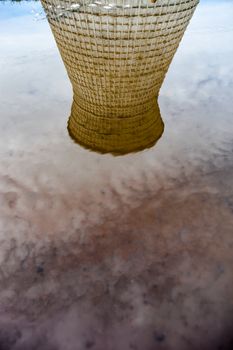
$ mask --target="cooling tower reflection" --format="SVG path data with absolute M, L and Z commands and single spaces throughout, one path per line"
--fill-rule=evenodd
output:
M 68 126 L 69 133 L 74 140 L 87 148 L 104 153 L 124 154 L 144 149 L 153 146 L 163 133 L 163 124 L 156 100 L 167 71 L 190 19 L 199 0 L 175 1 L 160 0 L 153 4 L 143 0 L 127 1 L 118 0 L 114 2 L 102 1 L 95 2 L 85 1 L 78 3 L 66 0 L 42 0 L 50 25 L 73 87 L 74 100 Z
M 115 155 L 121 155 L 146 149 L 153 146 L 163 134 L 164 126 L 160 113 L 159 106 L 157 100 L 156 100 L 148 111 L 142 115 L 136 116 L 129 118 L 112 118 L 111 122 L 108 118 L 96 116 L 82 109 L 75 99 L 72 106 L 72 113 L 68 125 L 68 130 L 70 135 L 74 141 L 87 148 L 103 153 L 111 153 Z

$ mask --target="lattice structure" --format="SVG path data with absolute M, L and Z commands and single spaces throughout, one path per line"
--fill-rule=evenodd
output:
M 73 87 L 74 97 L 71 114 L 68 124 L 69 133 L 74 140 L 88 148 L 105 153 L 122 154 L 139 150 L 152 146 L 163 133 L 163 123 L 161 119 L 157 102 L 158 94 L 166 73 L 186 28 L 199 0 L 156 0 L 152 2 L 145 0 L 82 0 L 78 1 L 70 0 L 41 0 L 44 7 L 52 30 Z

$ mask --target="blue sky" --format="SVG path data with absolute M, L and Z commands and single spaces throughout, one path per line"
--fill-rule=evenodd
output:
M 41 6 L 40 2 L 26 2 L 16 3 L 12 3 L 9 1 L 2 3 L 0 1 L 0 20 L 9 17 L 15 17 L 22 16 L 27 14 L 31 14 L 32 9 L 38 10 L 38 12 L 41 8 Z

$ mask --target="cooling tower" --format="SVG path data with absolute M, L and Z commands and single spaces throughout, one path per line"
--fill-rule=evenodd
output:
M 153 146 L 163 133 L 163 122 L 160 115 L 157 99 L 163 80 L 188 24 L 199 1 L 195 0 L 158 0 L 154 2 L 147 0 L 82 0 L 78 1 L 70 0 L 41 0 L 45 10 L 50 25 L 73 87 L 73 103 L 68 125 L 69 134 L 76 142 L 90 149 L 104 153 L 123 154 L 144 149 Z

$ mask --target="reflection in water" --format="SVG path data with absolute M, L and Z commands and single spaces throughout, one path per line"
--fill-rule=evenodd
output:
M 125 1 L 118 0 L 114 4 L 104 1 L 97 4 L 86 0 L 81 5 L 62 0 L 42 0 L 50 24 L 73 87 L 74 97 L 71 115 L 68 124 L 68 128 L 70 135 L 75 141 L 88 148 L 105 153 L 123 154 L 144 149 L 153 146 L 163 133 L 163 124 L 157 102 L 157 97 L 166 73 L 189 21 L 197 5 L 198 0 L 179 1 L 175 3 L 166 1 L 157 1 L 155 5 L 143 0 Z
M 233 300 L 233 235 L 233 184 L 232 139 L 233 61 L 232 30 L 233 2 L 203 0 L 198 7 L 170 68 L 160 92 L 159 104 L 166 126 L 166 132 L 154 148 L 120 157 L 89 152 L 71 141 L 66 131 L 65 115 L 69 113 L 72 95 L 68 79 L 49 28 L 47 21 L 34 21 L 30 12 L 32 5 L 39 12 L 39 3 L 23 2 L 13 6 L 0 3 L 0 107 L 0 348 L 11 350 L 159 350 L 232 350 Z
M 111 117 L 111 119 L 97 116 L 81 108 L 75 98 L 72 107 L 72 113 L 69 121 L 68 128 L 69 133 L 73 140 L 83 146 L 102 153 L 111 153 L 115 155 L 121 155 L 142 150 L 153 146 L 161 136 L 163 134 L 164 126 L 160 113 L 159 106 L 157 100 L 152 101 L 150 108 L 147 112 L 134 116 L 118 118 Z

